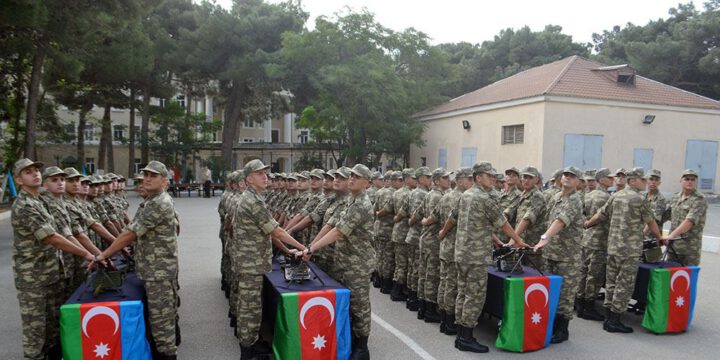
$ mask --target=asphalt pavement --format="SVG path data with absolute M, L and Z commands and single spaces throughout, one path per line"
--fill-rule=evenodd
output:
M 373 288 L 371 294 L 373 321 L 369 345 L 373 359 L 474 359 L 480 357 L 550 359 L 629 359 L 648 358 L 665 359 L 716 359 L 720 350 L 720 309 L 715 302 L 720 298 L 720 254 L 704 252 L 693 325 L 688 333 L 673 335 L 653 335 L 640 327 L 641 316 L 629 314 L 625 315 L 626 323 L 635 328 L 635 333 L 627 335 L 609 334 L 602 330 L 601 323 L 575 319 L 570 324 L 570 341 L 528 354 L 516 354 L 503 351 L 493 347 L 497 333 L 497 320 L 484 318 L 474 332 L 481 343 L 491 344 L 491 352 L 487 355 L 459 352 L 453 346 L 454 338 L 439 333 L 437 324 L 427 324 L 416 319 L 416 313 L 405 310 L 404 304 L 393 302 Z M 220 242 L 218 238 L 219 221 L 216 209 L 219 197 L 209 198 L 185 197 L 174 200 L 182 223 L 179 241 L 182 344 L 179 349 L 179 359 L 238 359 L 240 355 L 239 346 L 226 317 L 228 307 L 219 283 Z M 12 231 L 9 219 L 0 220 L 0 277 L 0 360 L 22 359 L 20 319 L 12 272 Z M 711 205 L 706 233 L 720 238 L 720 205 Z M 136 209 L 139 201 L 131 195 L 131 210 Z

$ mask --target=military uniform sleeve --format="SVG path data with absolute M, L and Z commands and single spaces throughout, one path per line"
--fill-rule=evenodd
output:
M 157 226 L 165 222 L 164 217 L 174 216 L 174 211 L 171 203 L 167 203 L 155 201 L 150 201 L 146 203 L 144 208 L 140 215 L 129 224 L 126 229 L 134 232 L 138 237 L 142 236 Z
M 345 209 L 344 214 L 337 222 L 335 228 L 343 234 L 346 238 L 350 236 L 357 227 L 361 226 L 366 220 L 367 214 L 364 212 L 362 207 L 357 203 L 353 203 Z
M 579 214 L 579 211 L 572 203 L 569 198 L 568 201 L 564 201 L 561 206 L 560 210 L 554 220 L 559 220 L 563 222 L 567 228 Z
M 523 214 L 518 214 L 519 219 L 523 220 L 527 220 L 531 224 L 536 224 L 541 217 L 545 209 L 544 197 L 540 196 L 536 196 L 538 197 L 533 197 L 528 200 L 533 202 Z
M 269 234 L 279 226 L 278 222 L 273 218 L 269 210 L 263 206 L 263 203 L 259 201 L 249 203 L 247 208 L 243 209 L 245 213 L 244 216 L 247 216 L 252 219 L 255 224 L 266 234 Z
M 610 218 L 612 215 L 612 204 L 614 200 L 614 196 L 611 196 L 605 204 L 598 210 L 597 214 L 599 214 L 602 221 Z
M 484 201 L 484 206 L 483 211 L 485 215 L 488 220 L 495 228 L 499 228 L 503 226 L 507 221 L 501 209 L 497 202 L 493 201 Z
M 651 204 L 646 200 L 642 197 L 642 202 L 640 210 L 641 212 L 641 216 L 644 223 L 646 224 L 652 221 L 655 221 L 655 213 L 652 208 Z
M 33 235 L 39 242 L 51 235 L 55 234 L 56 231 L 52 224 L 53 222 L 48 213 L 43 214 L 43 212 L 36 208 L 26 205 L 21 209 L 19 213 L 28 229 L 33 229 Z
M 706 215 L 708 205 L 706 200 L 702 197 L 696 197 L 691 201 L 693 201 L 689 209 L 688 213 L 685 217 L 685 220 L 688 220 L 696 224 L 702 220 Z

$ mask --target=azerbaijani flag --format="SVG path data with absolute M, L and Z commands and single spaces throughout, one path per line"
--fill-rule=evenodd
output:
M 17 196 L 17 192 L 12 175 L 11 171 L 8 168 L 7 181 L 7 188 L 10 196 L 16 197 Z
M 114 302 L 102 302 L 82 304 L 67 304 L 60 307 L 60 317 L 61 341 L 64 360 L 96 359 L 109 360 L 151 360 L 149 345 L 145 336 L 145 325 L 143 313 L 143 305 L 141 301 L 116 301 Z
M 562 284 L 562 277 L 557 275 L 521 277 L 512 277 L 504 279 L 504 310 L 502 322 L 499 334 L 496 340 L 496 347 L 515 352 L 524 352 L 537 350 L 547 347 L 552 336 L 552 330 Z
M 685 332 L 690 326 L 692 321 L 697 292 L 697 282 L 700 268 L 696 266 L 661 268 L 653 269 L 650 274 L 648 289 L 646 310 L 641 325 L 655 334 Z
M 277 308 L 273 349 L 275 360 L 300 359 L 307 360 L 311 359 L 326 360 L 344 360 L 349 358 L 351 351 L 351 337 L 349 313 L 350 289 L 333 289 L 316 291 L 289 293 L 281 294 Z

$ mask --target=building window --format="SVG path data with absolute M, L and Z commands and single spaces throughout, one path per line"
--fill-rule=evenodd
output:
M 438 167 L 441 167 L 446 168 L 447 166 L 447 149 L 443 148 L 440 148 L 438 152 Z
M 94 158 L 90 158 L 88 157 L 85 162 L 85 166 L 87 174 L 93 174 L 95 171 L 95 162 Z
M 165 108 L 166 104 L 166 99 L 162 98 L 160 99 L 159 100 L 159 104 L 160 108 Z
M 309 141 L 309 130 L 303 129 L 305 130 L 300 130 L 299 139 L 300 143 L 303 144 L 307 144 Z
M 186 107 L 185 95 L 178 95 L 176 98 L 176 100 L 181 107 L 184 108 Z
M 94 124 L 86 124 L 85 127 L 84 133 L 84 137 L 86 141 L 95 141 L 96 139 L 96 133 Z
M 271 142 L 274 143 L 278 143 L 279 141 L 279 130 L 272 130 L 271 133 Z
M 427 157 L 421 157 L 421 166 L 427 166 Z
M 64 125 L 64 130 L 66 134 L 66 135 L 73 136 L 75 135 L 75 124 L 73 123 L 68 124 Z
M 477 157 L 477 148 L 473 147 L 469 148 L 462 148 L 461 157 L 461 167 L 471 167 L 475 164 Z
M 141 126 L 136 126 L 138 125 L 134 126 L 134 131 L 136 135 L 136 139 L 140 137 L 141 130 Z
M 116 141 L 122 141 L 124 137 L 124 130 L 122 125 L 114 125 L 113 128 L 113 140 Z
M 509 144 L 524 144 L 524 125 L 512 125 L 510 126 L 502 126 L 502 145 Z
M 134 161 L 134 173 L 136 174 L 140 173 L 140 169 L 142 168 L 141 159 L 139 158 L 135 158 Z
M 243 127 L 248 128 L 264 128 L 263 123 L 261 122 L 257 122 L 250 118 L 245 118 L 244 120 Z
M 255 139 L 253 138 L 244 138 L 241 140 L 245 143 L 251 143 L 255 142 Z

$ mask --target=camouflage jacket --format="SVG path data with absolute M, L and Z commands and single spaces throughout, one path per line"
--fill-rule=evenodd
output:
M 562 191 L 557 192 L 553 197 L 549 203 L 547 228 L 556 220 L 562 221 L 565 225 L 563 229 L 556 235 L 548 239 L 549 243 L 543 248 L 543 257 L 556 261 L 567 261 L 576 257 L 580 250 L 579 242 L 582 236 L 582 221 L 583 221 L 581 201 L 577 192 L 573 190 L 567 197 L 564 197 Z
M 500 209 L 505 213 L 508 210 L 512 212 L 516 211 L 517 205 L 518 202 L 522 193 L 517 187 L 513 187 L 510 191 L 507 192 L 503 191 L 500 193 L 499 202 Z M 515 218 L 511 218 L 506 216 L 510 222 L 511 226 L 515 227 Z
M 300 204 L 301 207 L 298 213 L 304 216 L 309 215 L 318 205 L 324 198 L 324 195 L 321 189 L 317 191 L 310 191 L 305 202 Z
M 99 220 L 103 223 L 105 223 L 111 220 L 113 220 L 103 204 L 103 200 L 99 197 L 94 197 L 91 201 L 95 210 L 99 217 Z
M 43 204 L 42 201 L 21 189 L 11 207 L 11 222 L 13 229 L 14 240 L 13 245 L 13 270 L 16 289 L 32 288 L 40 286 L 45 286 L 57 283 L 60 279 L 60 265 L 56 248 L 44 242 L 45 238 L 56 233 L 54 226 L 54 220 Z
M 135 233 L 137 237 L 135 249 L 136 270 L 140 278 L 146 281 L 175 280 L 178 274 L 178 262 L 177 233 L 178 219 L 176 215 L 172 199 L 166 191 L 148 196 L 143 203 L 143 207 L 138 212 L 133 220 L 126 228 Z
M 522 235 L 523 240 L 530 245 L 536 245 L 540 238 L 546 229 L 546 207 L 545 199 L 540 191 L 535 189 L 527 193 L 521 193 L 518 204 L 515 210 L 516 214 L 515 217 L 517 224 L 523 220 L 527 220 L 529 224 Z M 507 218 L 507 211 L 513 211 L 506 208 L 504 212 Z
M 692 221 L 694 225 L 691 229 L 683 235 L 684 239 L 673 242 L 673 247 L 678 254 L 690 254 L 699 253 L 701 249 L 702 235 L 705 226 L 708 204 L 704 195 L 696 191 L 684 198 L 681 192 L 674 195 L 670 203 L 670 207 L 666 211 L 665 218 L 669 218 L 671 222 L 671 231 L 678 227 L 684 220 Z
M 406 243 L 415 246 L 419 245 L 420 238 L 423 227 L 421 223 L 422 218 L 426 215 L 423 204 L 428 193 L 428 190 L 418 186 L 410 193 L 407 207 L 408 219 L 403 219 L 406 223 L 410 217 L 415 217 L 416 221 L 413 225 L 409 227 L 405 240 Z
M 434 215 L 439 223 L 439 227 L 442 228 L 447 220 L 452 217 L 453 211 L 458 208 L 460 199 L 463 192 L 458 188 L 445 193 L 441 199 L 439 205 L 434 212 Z M 451 230 L 447 232 L 444 238 L 440 241 L 439 258 L 442 260 L 450 262 L 454 262 L 454 256 L 456 237 L 457 228 L 455 225 Z M 457 221 L 454 217 L 452 220 Z
M 270 238 L 270 233 L 279 226 L 267 208 L 263 197 L 253 187 L 248 187 L 238 198 L 236 206 L 231 215 L 233 227 L 233 240 L 236 249 L 237 269 L 241 274 L 262 274 L 271 270 L 272 244 Z
M 663 216 L 668 206 L 667 200 L 659 191 L 651 197 L 649 192 L 644 193 L 644 198 L 648 201 L 654 214 L 655 219 L 659 226 L 662 227 L 663 220 Z
M 406 185 L 395 191 L 393 194 L 392 206 L 389 212 L 390 212 L 396 215 L 399 214 L 403 217 L 398 223 L 394 223 L 393 230 L 391 238 L 393 243 L 405 243 L 405 239 L 409 230 L 409 226 L 407 221 L 409 217 L 408 211 L 405 207 L 409 199 L 411 190 Z
M 435 221 L 433 224 L 422 226 L 422 231 L 420 239 L 421 243 L 421 247 L 426 248 L 433 252 L 437 256 L 440 245 L 439 232 L 444 222 L 441 218 L 440 211 L 440 201 L 443 196 L 443 191 L 437 188 L 433 188 L 427 194 L 423 203 L 423 209 L 424 217 L 428 217 L 432 216 Z M 420 222 L 422 218 L 417 221 Z
M 585 248 L 596 250 L 607 250 L 607 243 L 609 223 L 605 221 L 603 221 L 592 227 L 585 230 L 580 243 Z M 584 208 L 584 214 L 586 218 L 590 218 L 596 214 L 607 202 L 611 195 L 605 190 L 599 187 L 597 189 L 590 192 L 585 195 Z
M 639 257 L 642 251 L 643 241 L 643 229 L 646 223 L 654 220 L 654 215 L 649 203 L 643 197 L 638 191 L 628 186 L 624 189 L 612 195 L 604 206 L 600 209 L 599 213 L 604 220 L 609 222 L 607 246 L 608 255 L 626 257 Z
M 346 207 L 335 228 L 346 237 L 336 242 L 335 261 L 343 265 L 344 271 L 350 271 L 354 273 L 362 273 L 369 274 L 375 266 L 376 256 L 372 243 L 373 235 L 372 231 L 373 225 L 373 210 L 371 201 L 365 191 L 361 191 L 356 197 L 349 197 Z
M 342 214 L 346 207 L 347 203 L 350 198 L 350 194 L 346 193 L 338 196 L 336 202 L 332 205 L 330 205 L 326 211 L 326 216 L 327 220 L 326 224 L 335 227 L 342 216 Z
M 390 239 L 392 235 L 392 231 L 394 224 L 393 219 L 394 213 L 387 212 L 386 216 L 380 217 L 376 217 L 374 223 L 374 234 L 376 238 Z M 373 204 L 373 208 L 375 212 L 380 211 L 385 208 L 391 207 L 392 196 L 394 189 L 390 187 L 386 187 L 377 191 L 375 195 L 375 201 Z
M 458 210 L 458 217 L 456 241 L 454 256 L 457 263 L 477 265 L 489 264 L 492 259 L 493 246 L 492 235 L 495 230 L 500 228 L 507 222 L 497 203 L 491 196 L 489 192 L 475 185 L 463 193 L 460 199 Z

